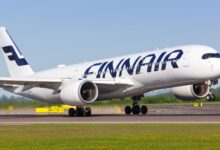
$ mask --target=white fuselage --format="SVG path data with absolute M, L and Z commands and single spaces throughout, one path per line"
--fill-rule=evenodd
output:
M 51 69 L 36 73 L 30 76 L 30 78 L 47 78 L 69 80 L 73 80 L 76 78 L 80 78 L 90 80 L 109 80 L 128 79 L 134 83 L 134 86 L 125 88 L 117 87 L 109 89 L 107 86 L 105 89 L 99 92 L 98 100 L 112 99 L 138 95 L 157 89 L 173 87 L 198 83 L 213 79 L 217 79 L 220 75 L 220 59 L 215 58 L 207 59 L 202 59 L 202 56 L 206 53 L 217 53 L 217 51 L 207 46 L 195 45 L 183 46 L 153 51 L 149 51 L 132 55 L 123 56 L 89 62 L 68 66 Z M 17 94 L 34 99 L 51 102 L 58 102 L 62 103 L 58 94 L 54 94 L 54 91 L 51 89 L 35 87 L 23 92 L 17 90 Z

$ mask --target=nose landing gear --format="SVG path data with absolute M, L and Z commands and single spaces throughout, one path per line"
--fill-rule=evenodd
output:
M 216 99 L 216 95 L 213 93 L 209 93 L 206 98 L 207 101 L 212 102 L 210 101 L 215 101 Z
M 125 109 L 125 114 L 128 115 L 132 114 L 135 115 L 139 115 L 140 113 L 144 115 L 146 115 L 148 112 L 148 107 L 144 105 L 142 106 L 139 105 L 138 101 L 140 101 L 143 96 L 143 95 L 139 96 L 136 96 L 132 97 L 133 101 L 134 101 L 132 107 L 130 106 L 126 106 Z

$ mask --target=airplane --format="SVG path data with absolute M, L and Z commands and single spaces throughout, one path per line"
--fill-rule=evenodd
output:
M 90 107 L 83 108 L 85 105 L 98 101 L 117 99 L 121 99 L 127 97 L 131 97 L 133 102 L 130 106 L 125 106 L 125 114 L 130 115 L 137 115 L 142 114 L 144 115 L 148 113 L 148 108 L 146 105 L 140 106 L 139 102 L 146 93 L 157 89 L 172 88 L 173 94 L 178 98 L 184 100 L 191 100 L 200 99 L 206 97 L 213 97 L 210 91 L 212 86 L 217 83 L 220 76 L 220 53 L 216 50 L 210 47 L 203 45 L 191 45 L 179 46 L 152 51 L 147 51 L 140 53 L 99 60 L 54 68 L 38 72 L 34 72 L 29 64 L 22 54 L 5 27 L 0 27 L 0 44 L 9 73 L 11 77 L 0 77 L 0 87 L 5 90 L 24 97 L 47 102 L 64 104 L 76 106 L 76 109 L 72 108 L 68 110 L 68 116 L 92 116 L 92 111 Z

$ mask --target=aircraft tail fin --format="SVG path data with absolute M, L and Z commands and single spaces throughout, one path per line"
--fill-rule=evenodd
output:
M 0 47 L 2 48 L 3 52 L 3 53 L 8 70 L 11 77 L 21 77 L 30 75 L 34 73 L 33 71 L 24 57 L 11 37 L 7 31 L 5 27 L 0 27 Z

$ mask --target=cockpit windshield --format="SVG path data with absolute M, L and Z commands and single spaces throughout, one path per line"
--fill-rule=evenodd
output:
M 202 58 L 203 59 L 216 58 L 220 58 L 220 53 L 207 53 L 203 55 Z

